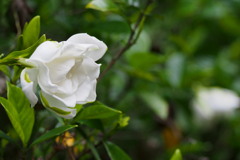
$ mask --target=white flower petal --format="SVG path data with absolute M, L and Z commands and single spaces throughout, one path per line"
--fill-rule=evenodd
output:
M 194 100 L 193 101 L 193 105 L 195 112 L 197 115 L 197 117 L 208 120 L 212 119 L 218 116 L 219 115 L 226 115 L 231 113 L 235 110 L 234 109 L 238 108 L 240 104 L 240 100 L 237 94 L 234 92 L 230 90 L 221 88 L 213 87 L 208 88 L 204 87 L 203 87 L 196 89 L 196 96 Z
M 210 90 L 209 91 L 209 98 L 212 98 L 208 101 L 212 108 L 212 109 L 218 112 L 223 112 L 230 111 L 238 107 L 239 107 L 239 100 L 240 100 L 236 93 L 233 92 L 233 91 L 225 89 L 214 88 Z
M 71 119 L 75 117 L 76 115 L 76 111 L 77 113 L 76 109 L 68 109 L 64 112 L 68 112 L 68 114 L 62 114 L 58 112 L 56 112 L 56 110 L 51 109 L 53 108 L 46 108 L 48 109 L 59 116 L 66 119 Z
M 107 49 L 107 47 L 104 42 L 103 42 L 92 36 L 89 36 L 89 35 L 85 33 L 80 33 L 82 34 L 76 34 L 70 37 L 67 41 L 68 42 L 70 42 L 78 44 L 94 44 L 98 46 L 98 49 L 94 48 L 96 49 L 89 50 L 86 54 L 86 56 L 90 57 L 91 58 L 95 61 L 96 61 L 102 57 L 103 56 Z
M 49 64 L 48 62 L 47 66 L 49 70 L 49 75 L 52 82 L 53 83 L 57 83 L 62 81 L 66 79 L 67 77 L 68 72 L 71 70 L 75 63 L 75 59 L 57 58 L 50 62 Z
M 54 93 L 58 92 L 58 86 L 55 84 L 53 84 L 50 78 L 50 75 L 48 67 L 43 63 L 39 61 L 35 61 L 35 64 L 39 65 L 37 66 L 39 70 L 38 72 L 39 72 L 37 79 L 39 85 L 42 90 L 43 88 L 43 90 L 48 92 L 49 93 Z
M 67 79 L 63 81 L 58 83 L 57 84 L 59 88 L 58 87 L 58 92 L 55 93 L 57 94 L 61 94 L 65 96 L 71 95 L 75 93 L 77 89 L 78 84 L 77 86 L 72 79 Z
M 72 78 L 71 80 L 67 79 L 64 80 L 64 81 L 57 83 L 53 83 L 50 77 L 51 76 L 50 74 L 49 67 L 42 63 L 37 61 L 34 62 L 38 65 L 39 70 L 38 81 L 40 88 L 45 92 L 49 94 L 62 94 L 66 95 L 73 94 L 76 90 L 78 85 L 77 86 L 76 81 L 78 80 L 78 84 L 83 80 Z M 73 74 L 74 77 L 80 77 L 81 79 L 85 77 L 85 73 L 82 72 L 76 68 Z M 78 66 L 76 66 L 81 68 L 81 64 Z M 70 74 L 72 74 L 71 73 L 67 73 Z M 60 71 L 59 72 L 60 74 Z
M 30 80 L 28 74 L 27 75 L 25 68 L 21 73 L 21 78 L 20 76 L 22 89 L 29 101 L 30 101 L 31 107 L 35 106 L 38 100 L 37 96 L 35 94 L 36 86 L 33 81 Z
M 96 90 L 96 82 L 92 81 L 90 81 L 88 77 L 85 77 L 89 80 L 86 80 L 79 86 L 77 91 L 76 94 L 77 104 L 84 104 L 86 103 L 95 101 L 96 97 L 96 93 L 95 88 Z
M 90 102 L 94 102 L 95 101 L 97 96 L 96 93 L 96 87 L 97 81 L 95 80 L 94 79 L 91 83 L 92 89 L 91 89 L 87 98 L 86 101 Z
M 95 63 L 92 59 L 85 57 L 87 58 L 84 58 L 82 63 L 81 65 L 81 69 L 84 70 L 85 74 L 89 77 L 91 78 L 89 79 L 94 79 L 98 78 L 98 77 L 100 73 L 100 66 L 102 65 Z
M 72 113 L 66 115 L 62 115 L 57 113 L 56 114 L 66 119 L 71 119 L 75 117 L 76 115 L 76 111 L 77 113 L 76 109 L 72 109 L 68 111 Z
M 53 83 L 50 77 L 50 72 L 48 66 L 40 62 L 35 62 L 38 63 L 39 72 L 38 79 L 38 83 L 41 89 L 46 93 L 51 94 L 49 95 L 60 94 L 66 96 L 68 96 L 74 93 L 76 89 L 77 88 L 72 88 L 76 86 L 77 85 L 72 84 L 72 81 L 68 79 L 65 80 L 61 82 L 57 83 Z
M 52 94 L 51 95 L 43 91 L 42 90 L 42 95 L 45 97 L 48 102 L 50 106 L 55 106 L 57 108 L 71 107 L 75 107 L 76 103 L 76 98 L 74 94 L 72 95 L 67 96 L 63 95 L 62 97 L 62 95 Z
M 49 102 L 45 96 L 43 92 L 42 91 L 40 95 L 41 99 L 41 100 L 44 106 L 49 110 L 62 117 L 67 119 L 71 119 L 71 118 L 75 117 L 76 113 L 76 108 L 70 108 L 66 106 L 59 106 L 55 107 L 56 104 L 53 105 L 55 106 L 51 106 Z
M 60 53 L 60 57 L 64 57 L 69 58 L 69 57 L 77 59 L 80 58 L 81 60 L 81 56 L 85 55 L 88 51 L 92 50 L 96 50 L 100 48 L 95 44 L 88 44 L 74 43 L 66 41 L 65 41 L 61 43 L 63 44 L 63 45 L 59 51 Z
M 23 70 L 25 70 L 25 71 L 28 75 L 31 81 L 36 82 L 37 82 L 38 70 L 37 68 L 27 68 Z
M 47 62 L 51 61 L 54 57 L 58 57 L 59 56 L 59 52 L 58 52 L 60 48 L 61 48 L 63 44 L 61 43 L 50 41 L 46 41 L 44 42 L 37 47 L 37 48 L 31 56 L 30 59 L 33 60 L 37 60 L 43 62 Z

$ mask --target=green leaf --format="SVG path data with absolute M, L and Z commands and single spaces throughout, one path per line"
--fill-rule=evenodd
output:
M 182 160 L 182 158 L 181 151 L 178 149 L 176 149 L 173 155 L 170 160 Z
M 60 127 L 56 128 L 55 128 L 49 131 L 38 138 L 29 146 L 32 147 L 32 146 L 47 140 L 56 136 L 58 136 L 62 133 L 73 128 L 75 128 L 78 126 L 76 125 L 67 125 L 63 126 Z
M 23 35 L 22 34 L 18 36 L 17 41 L 16 48 L 14 49 L 18 50 L 22 50 L 26 48 L 23 47 Z
M 156 82 L 156 76 L 150 72 L 148 71 L 144 71 L 143 69 L 141 70 L 142 69 L 132 68 L 127 68 L 127 72 L 131 75 L 135 77 L 150 81 L 154 82 L 155 80 Z
M 23 33 L 23 49 L 27 48 L 31 46 L 38 40 L 40 32 L 40 16 L 36 16 L 28 23 L 30 24 L 25 25 Z
M 172 35 L 170 36 L 170 40 L 176 44 L 180 49 L 183 53 L 190 55 L 194 53 L 198 48 L 204 40 L 206 37 L 206 32 L 204 28 L 203 27 L 199 27 L 193 30 L 189 33 L 188 37 L 183 37 L 180 35 Z
M 100 103 L 96 103 L 92 105 L 87 107 L 83 108 L 79 113 L 74 119 L 75 121 L 91 119 L 103 119 L 108 118 L 114 116 L 118 116 L 123 113 L 122 112 L 118 110 L 108 107 Z
M 166 74 L 168 75 L 166 75 L 170 84 L 174 87 L 179 87 L 181 84 L 183 76 L 184 68 L 185 59 L 183 55 L 179 53 L 175 54 L 174 54 L 170 56 L 167 62 L 166 67 L 167 67 L 166 69 L 167 73 Z
M 15 143 L 15 141 L 10 137 L 2 131 L 0 129 L 0 138 L 2 138 L 8 140 L 10 142 Z
M 130 118 L 129 116 L 121 116 L 120 120 L 119 121 L 119 125 L 120 127 L 124 127 L 128 125 Z
M 154 66 L 158 65 L 163 62 L 164 62 L 165 58 L 165 57 L 160 55 L 154 54 L 150 52 L 137 52 L 127 55 L 127 59 L 130 65 L 135 68 L 142 70 L 149 70 L 153 68 Z M 140 57 L 142 58 L 139 58 Z
M 105 142 L 104 145 L 110 158 L 112 159 L 110 160 L 131 160 L 131 158 L 119 147 L 111 142 Z
M 11 81 L 13 84 L 17 84 L 16 83 L 19 79 L 22 71 L 23 69 L 23 67 L 17 66 L 13 66 L 13 73 L 11 77 Z
M 128 125 L 128 120 L 129 122 L 130 118 L 126 116 L 124 116 L 122 112 L 118 110 L 108 107 L 105 105 L 99 102 L 96 102 L 91 105 L 86 107 L 85 107 L 81 110 L 80 111 L 74 119 L 75 122 L 89 126 L 89 127 L 97 129 L 103 132 L 110 131 L 110 132 L 118 127 L 124 127 Z
M 26 49 L 19 51 L 14 51 L 10 53 L 5 57 L 2 59 L 0 59 L 0 65 L 5 64 L 9 65 L 18 64 L 18 59 L 21 58 L 28 58 L 35 50 L 39 45 L 45 41 L 46 41 L 46 36 L 44 35 L 42 35 L 37 42 L 30 47 Z
M 118 12 L 119 10 L 118 6 L 111 0 L 94 0 L 92 1 L 86 5 L 86 8 L 89 8 L 97 10 L 104 12 L 108 12 L 106 11 L 113 12 Z
M 140 96 L 145 103 L 148 104 L 148 105 L 160 118 L 165 119 L 168 117 L 168 105 L 166 101 L 156 93 L 152 92 L 142 92 L 144 93 L 140 93 Z
M 129 60 L 129 57 L 132 55 L 130 54 L 141 53 L 149 53 L 151 49 L 152 40 L 148 32 L 144 30 L 142 30 L 141 33 L 138 38 L 136 42 L 131 48 L 126 51 L 126 56 Z M 138 58 L 139 60 L 139 57 Z
M 124 127 L 128 125 L 128 120 L 129 122 L 130 118 L 131 117 L 125 116 L 122 114 L 114 116 L 104 119 L 101 119 L 102 125 L 104 126 L 104 130 L 105 132 L 108 131 L 112 132 L 111 131 L 116 129 L 116 127 Z
M 11 77 L 11 73 L 10 68 L 6 65 L 0 65 L 0 71 L 2 71 L 6 76 L 10 78 Z
M 102 124 L 101 120 L 97 119 L 91 119 L 87 120 L 80 120 L 79 122 L 80 124 L 84 124 L 92 128 L 99 129 L 97 130 L 104 131 L 104 128 Z
M 8 94 L 8 99 L 6 99 L 2 97 L 0 97 L 0 102 L 4 108 L 14 128 L 22 141 L 24 147 L 26 147 L 30 137 L 31 137 L 32 130 L 34 123 L 35 118 L 34 115 L 34 111 L 30 106 L 30 104 L 24 93 L 23 93 L 21 89 L 13 85 L 8 82 L 7 85 Z

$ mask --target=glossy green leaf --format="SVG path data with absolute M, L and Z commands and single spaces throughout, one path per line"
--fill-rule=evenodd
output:
M 181 151 L 178 149 L 176 149 L 173 155 L 170 160 L 182 160 L 182 158 Z
M 20 51 L 14 51 L 10 53 L 5 57 L 2 59 L 0 59 L 0 65 L 3 64 L 11 65 L 16 64 L 18 63 L 18 59 L 21 58 L 28 58 L 35 50 L 39 45 L 45 41 L 46 41 L 46 36 L 44 35 L 42 35 L 37 42 L 28 48 Z
M 165 119 L 168 117 L 168 105 L 166 101 L 159 95 L 157 93 L 151 92 L 144 92 L 140 94 L 140 95 L 142 99 L 155 113 L 156 114 L 160 117 L 160 118 Z
M 8 93 L 7 92 L 8 98 L 9 99 L 6 99 L 2 97 L 0 97 L 0 102 L 4 108 L 14 128 L 22 141 L 24 147 L 26 147 L 29 139 L 31 136 L 32 130 L 34 123 L 35 118 L 34 116 L 34 112 L 33 108 L 30 107 L 30 104 L 24 93 L 23 93 L 21 89 L 9 83 L 7 83 L 7 87 Z
M 131 118 L 127 116 L 123 116 L 121 113 L 120 115 L 102 119 L 95 119 L 81 120 L 77 121 L 81 124 L 84 124 L 92 128 L 99 130 L 103 132 L 110 131 L 114 129 L 118 126 L 119 127 L 123 127 L 127 126 L 130 119 Z
M 114 12 L 118 12 L 119 10 L 118 6 L 111 0 L 94 0 L 92 1 L 86 5 L 86 8 L 89 8 L 105 12 L 107 11 Z
M 38 41 L 38 39 L 40 32 L 40 16 L 36 16 L 28 23 L 30 24 L 25 25 L 23 33 L 23 49 L 27 48 L 31 46 L 37 41 Z
M 94 104 L 84 108 L 80 111 L 74 119 L 74 121 L 80 123 L 80 124 L 84 124 L 92 128 L 94 128 L 102 131 L 103 132 L 110 131 L 114 129 L 116 129 L 116 127 L 125 127 L 130 119 L 129 117 L 123 115 L 123 114 L 121 111 L 108 107 L 105 105 L 98 102 L 94 103 Z
M 111 159 L 112 160 L 131 160 L 131 158 L 119 147 L 111 142 L 105 142 L 104 145 L 105 149 L 106 149 L 108 154 Z
M 64 132 L 73 128 L 75 128 L 78 126 L 76 125 L 66 125 L 56 128 L 53 129 L 44 134 L 38 138 L 32 143 L 30 147 L 37 144 L 47 140 L 56 136 L 58 136 Z
M 103 119 L 108 118 L 114 116 L 118 116 L 123 113 L 122 112 L 118 110 L 108 107 L 100 103 L 96 103 L 92 105 L 84 108 L 81 110 L 75 118 L 74 120 L 76 121 L 80 120 L 93 119 Z

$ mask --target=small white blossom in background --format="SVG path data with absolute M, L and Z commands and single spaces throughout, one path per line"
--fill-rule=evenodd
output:
M 232 114 L 236 108 L 240 107 L 240 99 L 238 95 L 234 92 L 230 90 L 221 88 L 214 87 L 208 88 L 201 87 L 196 90 L 196 95 L 194 100 L 193 101 L 193 105 L 197 118 L 204 120 L 210 120 L 220 115 L 223 116 Z
M 68 119 L 73 118 L 76 114 L 76 105 L 92 102 L 96 100 L 96 85 L 100 70 L 100 65 L 95 62 L 101 58 L 107 50 L 107 46 L 101 41 L 93 37 L 83 33 L 84 34 L 76 34 L 72 36 L 66 41 L 61 42 L 47 41 L 38 46 L 30 58 L 26 60 L 28 62 L 36 66 L 32 68 L 25 68 L 21 74 L 21 82 L 22 88 L 33 107 L 37 103 L 38 99 L 36 94 L 38 85 L 40 89 L 40 96 L 44 106 L 58 115 Z

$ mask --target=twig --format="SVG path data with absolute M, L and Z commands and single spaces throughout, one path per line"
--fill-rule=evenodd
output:
M 17 12 L 13 12 L 13 14 L 15 22 L 15 26 L 17 31 L 17 35 L 20 35 L 22 30 L 20 23 L 19 16 L 18 18 Z
M 26 2 L 26 0 L 12 0 L 11 10 L 12 10 L 15 21 L 16 28 L 19 33 L 19 29 L 21 29 L 20 32 L 23 28 L 26 21 L 27 23 L 27 21 L 30 17 L 32 12 L 32 10 L 28 5 Z
M 113 66 L 122 55 L 130 48 L 134 45 L 139 37 L 140 33 L 141 33 L 144 22 L 145 21 L 146 13 L 145 13 L 150 5 L 153 1 L 154 0 L 148 0 L 146 5 L 144 9 L 140 14 L 133 28 L 131 28 L 131 32 L 129 36 L 128 40 L 125 46 L 121 49 L 116 54 L 112 59 L 110 62 L 100 75 L 98 79 L 98 81 L 102 79 L 102 78 Z

